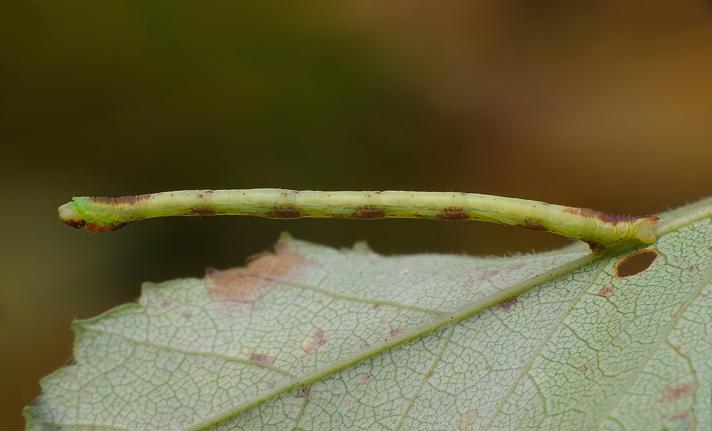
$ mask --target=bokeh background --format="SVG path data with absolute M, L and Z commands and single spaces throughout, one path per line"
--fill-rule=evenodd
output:
M 202 2 L 106 2 L 27 0 L 4 4 L 0 20 L 0 341 L 0 430 L 22 428 L 21 408 L 39 394 L 38 380 L 71 359 L 71 320 L 91 316 L 138 297 L 141 282 L 202 275 L 206 267 L 222 268 L 244 264 L 245 257 L 269 248 L 283 230 L 296 237 L 340 247 L 365 238 L 375 251 L 386 254 L 427 252 L 493 254 L 550 249 L 566 243 L 552 235 L 484 224 L 411 221 L 281 221 L 241 218 L 183 219 L 143 222 L 110 235 L 92 235 L 72 230 L 56 221 L 56 207 L 74 195 L 118 195 L 187 188 L 283 187 L 309 189 L 402 189 L 493 193 L 629 213 L 652 213 L 712 194 L 712 3 L 703 0 L 597 1 L 449 0 L 266 2 L 228 1 Z

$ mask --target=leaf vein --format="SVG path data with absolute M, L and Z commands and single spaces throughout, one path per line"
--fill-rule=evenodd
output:
M 212 352 L 194 351 L 189 350 L 170 345 L 157 343 L 152 341 L 144 341 L 133 338 L 121 333 L 95 327 L 87 326 L 85 329 L 99 333 L 118 337 L 130 343 L 144 346 L 161 350 L 166 350 L 187 355 L 215 358 L 231 362 L 235 362 L 271 371 L 291 379 L 296 377 L 290 373 L 274 366 L 259 363 L 240 357 Z
M 445 316 L 447 313 L 443 311 L 427 307 L 415 306 L 417 305 L 404 304 L 394 301 L 383 300 L 359 297 L 337 293 L 327 289 L 305 284 L 298 283 L 269 277 L 259 276 L 254 276 L 266 281 L 275 282 L 293 288 L 297 288 L 314 292 L 336 299 L 349 302 L 373 305 L 379 305 L 400 308 L 406 310 L 435 315 L 441 317 Z
M 440 351 L 433 361 L 430 367 L 423 376 L 419 385 L 410 401 L 401 414 L 398 422 L 394 431 L 400 431 L 411 409 L 422 390 L 422 389 L 430 377 L 432 372 L 443 357 L 445 351 L 449 345 L 452 336 L 454 332 L 454 324 L 449 330 L 446 338 Z

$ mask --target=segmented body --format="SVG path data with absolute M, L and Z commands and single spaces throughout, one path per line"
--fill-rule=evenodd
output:
M 527 200 L 470 193 L 445 192 L 373 191 L 298 191 L 282 189 L 245 189 L 241 190 L 194 190 L 167 192 L 116 198 L 94 197 L 77 197 L 60 208 L 60 217 L 66 224 L 92 231 L 111 231 L 135 221 L 151 218 L 173 216 L 241 215 L 275 218 L 341 218 L 358 219 L 411 218 L 459 221 L 474 220 L 498 223 L 551 232 L 573 239 L 585 240 L 595 249 L 605 249 L 625 243 L 650 243 L 654 241 L 657 216 L 634 217 L 613 215 L 584 208 L 576 208 Z

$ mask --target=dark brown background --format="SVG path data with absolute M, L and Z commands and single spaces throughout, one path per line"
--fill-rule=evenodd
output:
M 64 364 L 71 357 L 71 320 L 95 315 L 138 296 L 140 281 L 202 275 L 206 266 L 222 268 L 242 264 L 247 256 L 268 248 L 285 229 L 300 238 L 341 247 L 365 238 L 378 253 L 437 252 L 487 254 L 554 248 L 566 242 L 546 234 L 482 224 L 411 221 L 278 221 L 232 218 L 149 221 L 110 235 L 91 235 L 72 230 L 56 222 L 56 207 L 74 195 L 117 195 L 186 188 L 285 187 L 319 189 L 402 189 L 493 193 L 631 213 L 653 213 L 710 194 L 712 140 L 712 4 L 704 1 L 530 1 L 514 0 L 279 2 L 132 2 L 29 0 L 6 4 L 0 18 L 0 117 L 2 214 L 0 260 L 0 429 L 21 428 L 21 407 L 38 395 L 38 379 Z

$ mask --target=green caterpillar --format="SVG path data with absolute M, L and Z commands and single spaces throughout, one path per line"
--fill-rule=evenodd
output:
M 241 190 L 194 190 L 167 192 L 114 198 L 100 197 L 76 197 L 70 202 L 59 207 L 59 218 L 71 226 L 93 232 L 109 232 L 141 219 L 174 216 L 244 215 L 272 218 L 337 218 L 360 219 L 409 218 L 440 220 L 476 220 L 523 227 L 529 229 L 548 231 L 572 239 L 585 241 L 597 252 L 625 246 L 653 243 L 656 238 L 657 216 L 620 216 L 584 208 L 569 207 L 528 200 L 470 193 L 389 191 L 299 191 L 280 189 L 245 189 Z

